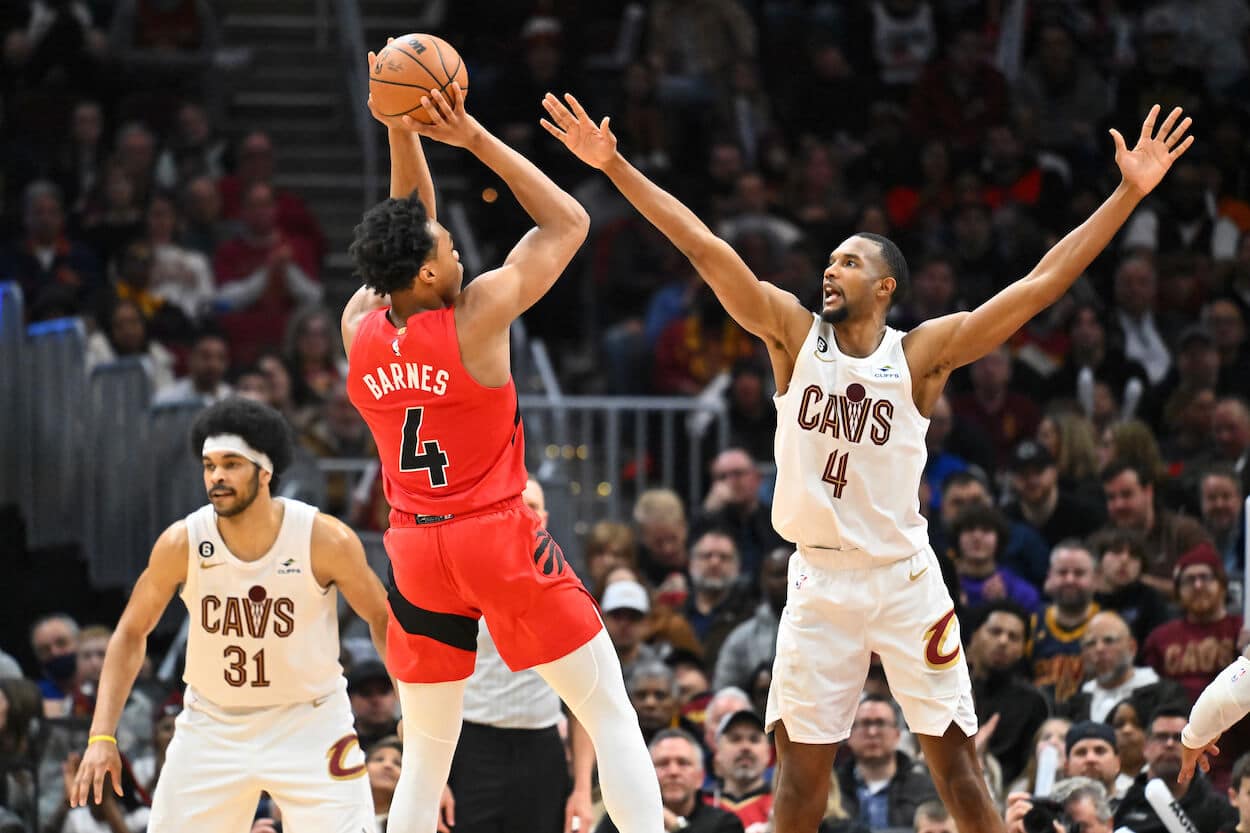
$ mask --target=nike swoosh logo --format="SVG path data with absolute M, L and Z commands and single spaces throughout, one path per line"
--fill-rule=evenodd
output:
M 200 568 L 203 570 L 211 569 L 216 567 L 225 566 L 225 562 L 220 562 L 213 564 L 208 564 L 204 562 L 200 562 Z
M 918 572 L 913 574 L 909 572 L 909 581 L 915 581 L 919 578 L 926 573 L 929 568 L 928 565 Z
M 318 708 L 330 699 L 334 695 L 327 695 L 321 698 L 316 699 L 312 702 L 313 708 Z

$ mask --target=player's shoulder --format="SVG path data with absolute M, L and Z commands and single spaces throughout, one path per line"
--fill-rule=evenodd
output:
M 154 550 L 185 552 L 189 544 L 190 535 L 186 519 L 179 519 L 168 526 L 159 536 L 154 546 Z
M 313 518 L 312 529 L 312 547 L 317 548 L 333 548 L 360 544 L 360 539 L 353 529 L 341 520 L 318 510 Z

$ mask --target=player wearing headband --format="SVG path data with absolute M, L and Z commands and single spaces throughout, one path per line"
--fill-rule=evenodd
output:
M 201 460 L 209 504 L 170 526 L 157 541 L 108 646 L 87 748 L 70 791 L 72 806 L 101 800 L 105 789 L 119 790 L 121 765 L 114 737 L 120 713 L 145 658 L 146 639 L 178 588 L 190 619 L 186 654 L 184 703 L 154 797 L 148 831 L 237 831 L 249 828 L 262 790 L 271 794 L 292 829 L 357 833 L 375 826 L 364 753 L 358 746 L 339 656 L 337 593 L 369 624 L 376 647 L 385 656 L 386 593 L 367 563 L 361 542 L 347 526 L 304 503 L 272 496 L 281 473 L 293 457 L 289 429 L 279 412 L 250 400 L 230 399 L 202 411 L 191 431 L 192 452 Z

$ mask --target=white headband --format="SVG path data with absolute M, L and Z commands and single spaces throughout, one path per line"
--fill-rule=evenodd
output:
M 262 469 L 272 474 L 274 469 L 272 462 L 268 455 L 252 447 L 241 436 L 233 434 L 220 434 L 209 436 L 205 438 L 202 450 L 203 456 L 215 452 L 222 452 L 233 453 L 243 457 L 254 463 Z

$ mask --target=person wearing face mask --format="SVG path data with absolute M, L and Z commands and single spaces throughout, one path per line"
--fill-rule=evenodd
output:
M 30 637 L 33 651 L 40 664 L 43 676 L 39 683 L 44 702 L 45 715 L 49 717 L 67 716 L 72 707 L 72 697 L 79 687 L 78 660 L 79 626 L 73 618 L 64 613 L 51 613 L 37 620 L 31 628 Z

